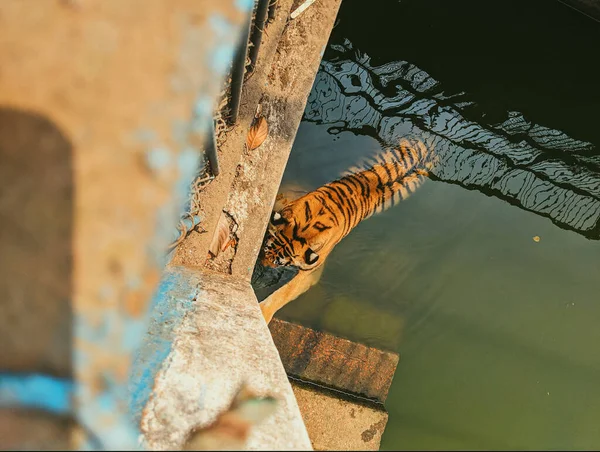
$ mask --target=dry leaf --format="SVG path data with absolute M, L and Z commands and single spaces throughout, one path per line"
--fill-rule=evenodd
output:
M 534 236 L 533 239 L 535 242 L 539 242 L 540 241 L 540 237 L 538 236 Z
M 221 215 L 211 243 L 209 248 L 209 252 L 215 257 L 221 252 L 225 250 L 229 242 L 229 238 L 230 234 L 229 224 L 225 215 L 222 211 Z
M 266 120 L 264 117 L 260 117 L 250 129 L 247 136 L 246 144 L 248 149 L 253 150 L 260 146 L 264 142 L 268 135 L 268 125 Z
M 252 431 L 252 428 L 261 423 L 275 412 L 278 406 L 278 400 L 272 397 L 259 397 L 250 391 L 246 387 L 242 387 L 237 394 L 229 407 L 219 414 L 212 424 L 202 427 L 194 427 L 188 434 L 182 449 L 191 451 L 210 450 L 245 450 L 246 442 Z

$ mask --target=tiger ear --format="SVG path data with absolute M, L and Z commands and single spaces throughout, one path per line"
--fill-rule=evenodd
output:
M 319 258 L 319 255 L 309 248 L 306 252 L 305 255 L 305 260 L 308 265 L 311 265 L 317 262 Z

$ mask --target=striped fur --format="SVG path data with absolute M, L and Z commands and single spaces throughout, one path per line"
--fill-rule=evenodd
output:
M 339 241 L 363 220 L 396 204 L 409 196 L 422 184 L 432 161 L 430 154 L 424 144 L 420 140 L 403 139 L 397 148 L 388 150 L 370 163 L 368 169 L 353 171 L 343 177 L 299 198 L 273 214 L 262 254 L 261 264 L 270 267 L 294 265 L 303 270 L 310 270 L 319 267 Z

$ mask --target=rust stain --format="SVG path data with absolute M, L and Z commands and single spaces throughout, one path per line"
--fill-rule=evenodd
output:
M 366 430 L 362 432 L 361 437 L 364 442 L 368 442 L 372 441 L 376 434 L 382 435 L 385 426 L 387 422 L 387 419 L 383 419 L 378 422 L 372 425 Z

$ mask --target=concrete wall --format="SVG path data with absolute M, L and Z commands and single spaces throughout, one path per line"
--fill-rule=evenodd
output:
M 136 446 L 140 429 L 129 422 L 127 393 L 128 375 L 132 353 L 143 341 L 149 298 L 159 281 L 165 253 L 198 162 L 214 99 L 219 92 L 251 0 L 58 0 L 34 2 L 3 0 L 0 4 L 0 210 L 3 225 L 0 288 L 3 312 L 0 316 L 0 372 L 41 372 L 75 379 L 75 412 L 79 420 L 103 440 L 107 449 Z

